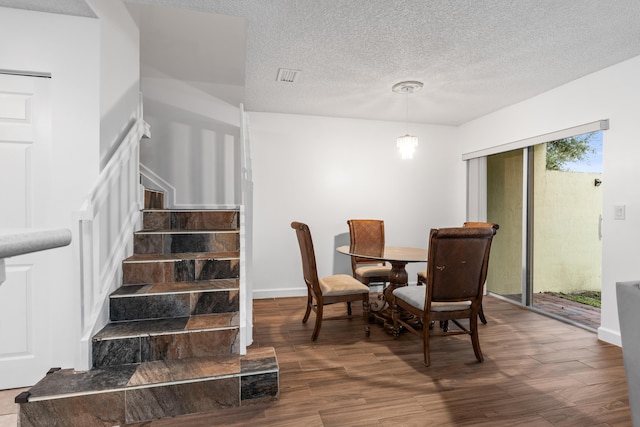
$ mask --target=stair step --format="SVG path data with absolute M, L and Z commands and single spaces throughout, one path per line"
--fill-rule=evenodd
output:
M 220 409 L 276 400 L 279 393 L 279 369 L 274 348 L 249 348 L 246 356 L 229 355 L 143 363 L 138 365 L 128 365 L 78 372 L 71 369 L 58 370 L 47 375 L 30 389 L 26 404 L 21 402 L 19 418 L 22 425 L 35 427 L 61 425 L 68 427 L 109 426 L 148 421 L 154 419 L 212 411 Z
M 240 237 L 238 229 L 234 230 L 222 229 L 224 230 L 189 230 L 185 231 L 167 230 L 139 231 L 134 233 L 134 254 L 161 254 L 195 252 L 227 252 L 240 250 Z
M 143 229 L 146 230 L 222 230 L 222 229 L 233 230 L 239 229 L 239 215 L 237 210 L 145 210 L 143 213 Z
M 145 189 L 144 194 L 144 209 L 164 209 L 164 192 L 157 190 L 149 189 Z
M 184 282 L 217 279 L 239 278 L 240 252 L 222 252 L 218 253 L 193 253 L 171 254 L 136 254 L 123 261 L 123 284 L 143 284 L 177 282 Z
M 239 314 L 235 312 L 231 313 L 210 314 L 191 317 L 151 320 L 127 321 L 110 323 L 94 336 L 92 341 L 93 364 L 95 368 L 125 364 L 133 364 L 161 360 L 173 360 L 182 358 L 201 357 L 223 354 L 233 354 L 238 352 L 239 340 Z
M 208 281 L 167 283 L 144 285 L 127 285 L 120 288 L 110 295 L 110 318 L 112 322 L 132 320 L 151 319 L 158 319 L 193 316 L 209 314 L 237 312 L 239 308 L 239 279 L 217 279 Z

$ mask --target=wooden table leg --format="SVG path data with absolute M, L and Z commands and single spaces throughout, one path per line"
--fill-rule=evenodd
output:
M 401 261 L 390 261 L 392 268 L 389 275 L 389 284 L 383 293 L 386 303 L 386 307 L 382 310 L 378 312 L 372 313 L 373 318 L 382 322 L 385 331 L 391 335 L 398 336 L 400 332 L 393 327 L 392 315 L 392 311 L 394 307 L 394 301 L 393 292 L 397 287 L 407 286 L 408 282 L 408 275 L 405 267 L 406 267 L 407 262 Z

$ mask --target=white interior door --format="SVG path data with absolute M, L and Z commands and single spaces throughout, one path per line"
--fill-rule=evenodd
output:
M 46 210 L 49 205 L 48 187 L 51 177 L 48 158 L 51 152 L 49 90 L 50 79 L 0 74 L 0 204 L 0 228 L 10 229 L 39 228 L 46 227 Z M 49 273 L 52 260 L 47 254 L 38 252 L 6 259 L 6 281 L 0 285 L 0 390 L 33 385 L 42 378 L 51 366 L 51 332 L 48 326 L 48 318 L 52 315 L 55 304 L 50 298 L 53 294 Z

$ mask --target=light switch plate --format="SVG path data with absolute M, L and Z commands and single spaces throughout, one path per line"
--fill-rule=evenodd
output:
M 625 205 L 618 205 L 614 207 L 614 219 L 617 220 L 624 220 L 625 218 Z

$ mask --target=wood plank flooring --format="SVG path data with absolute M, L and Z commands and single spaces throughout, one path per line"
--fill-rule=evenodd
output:
M 215 414 L 201 414 L 151 422 L 143 425 L 154 427 L 254 426 L 273 427 L 392 426 L 632 426 L 621 349 L 598 341 L 596 335 L 586 330 L 551 319 L 495 298 L 486 297 L 484 307 L 489 323 L 481 326 L 479 335 L 486 362 L 477 364 L 468 336 L 432 338 L 431 368 L 423 367 L 421 340 L 406 332 L 396 341 L 375 324 L 371 326 L 371 337 L 365 337 L 359 306 L 354 308 L 355 319 L 325 321 L 317 341 L 310 341 L 314 318 L 312 314 L 308 325 L 301 324 L 305 298 L 254 300 L 254 346 L 274 346 L 280 366 L 280 401 L 271 404 L 229 409 Z M 328 314 L 344 314 L 344 304 L 328 307 Z

